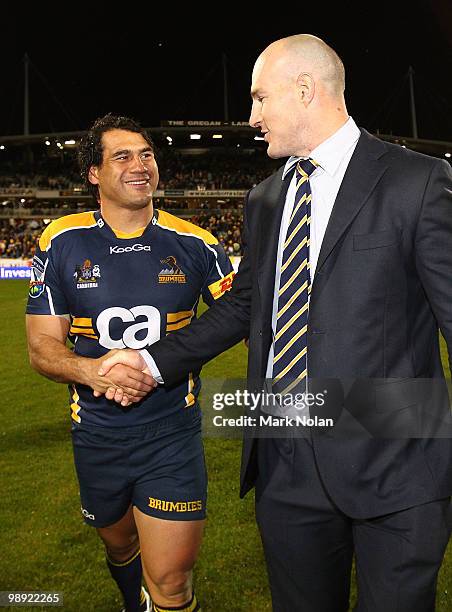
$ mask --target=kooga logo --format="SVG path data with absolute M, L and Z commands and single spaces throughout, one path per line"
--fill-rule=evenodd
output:
M 151 250 L 151 246 L 147 245 L 143 245 L 138 243 L 131 246 L 123 247 L 118 246 L 110 247 L 110 254 L 120 254 L 134 252 L 148 251 L 149 253 Z

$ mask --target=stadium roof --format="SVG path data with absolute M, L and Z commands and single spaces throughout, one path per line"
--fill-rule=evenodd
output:
M 381 133 L 411 135 L 407 81 L 403 79 L 410 65 L 416 72 L 414 88 L 420 137 L 452 141 L 452 27 L 452 4 L 450 0 L 412 0 L 408 3 L 381 0 L 376 3 L 353 3 L 353 8 L 344 10 L 345 3 L 330 3 L 327 10 L 303 10 L 302 19 L 290 18 L 287 11 L 259 12 L 254 5 L 249 12 L 243 2 L 239 9 L 226 5 L 214 19 L 212 9 L 196 11 L 189 5 L 174 10 L 174 6 L 159 7 L 157 20 L 154 6 L 148 3 L 137 8 L 124 6 L 122 12 L 105 10 L 101 5 L 85 6 L 75 3 L 64 13 L 42 3 L 29 5 L 25 12 L 21 3 L 10 3 L 3 19 L 2 42 L 4 53 L 0 55 L 2 94 L 0 98 L 0 134 L 57 133 L 86 129 L 94 120 L 110 111 L 138 119 L 144 125 L 160 125 L 161 118 L 247 119 L 250 111 L 250 83 L 252 69 L 257 56 L 272 40 L 304 31 L 322 37 L 337 50 L 346 67 L 346 100 L 350 112 L 359 125 Z

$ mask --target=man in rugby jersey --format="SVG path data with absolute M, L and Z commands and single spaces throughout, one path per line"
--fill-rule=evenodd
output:
M 169 387 L 155 386 L 151 376 L 118 364 L 105 379 L 97 374 L 101 362 L 113 350 L 127 348 L 141 349 L 176 329 L 184 328 L 195 316 L 200 295 L 210 304 L 232 285 L 233 269 L 224 251 L 212 234 L 153 207 L 152 197 L 159 180 L 152 140 L 137 123 L 127 118 L 108 115 L 96 121 L 79 146 L 79 160 L 82 175 L 100 206 L 100 210 L 63 217 L 50 224 L 41 236 L 35 256 L 27 310 L 27 333 L 31 365 L 39 372 L 55 381 L 69 383 L 74 458 L 80 485 L 82 513 L 87 524 L 95 526 L 106 547 L 107 564 L 122 593 L 126 610 L 180 610 L 192 612 L 199 609 L 192 587 L 192 570 L 201 542 L 206 507 L 206 477 L 201 432 L 201 419 L 197 398 L 200 389 L 199 372 L 191 372 L 182 383 Z M 120 389 L 132 404 L 124 407 L 105 397 L 107 388 Z M 154 604 L 149 603 L 141 586 L 142 570 Z M 73 351 L 66 347 L 67 336 L 74 342 Z

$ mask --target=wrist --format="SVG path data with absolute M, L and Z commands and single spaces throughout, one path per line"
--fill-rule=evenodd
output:
M 93 374 L 93 368 L 95 368 L 97 373 L 97 359 L 83 357 L 74 355 L 73 358 L 72 368 L 73 372 L 73 382 L 81 384 L 87 386 L 92 387 Z

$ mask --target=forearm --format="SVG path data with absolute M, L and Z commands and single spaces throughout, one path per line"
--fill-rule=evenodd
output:
M 90 385 L 87 374 L 93 360 L 88 358 L 77 355 L 64 344 L 51 336 L 44 334 L 39 334 L 30 344 L 30 365 L 40 374 L 56 382 L 65 383 L 77 383 L 86 385 Z
M 156 384 L 150 376 L 129 366 L 118 364 L 111 369 L 107 376 L 100 376 L 98 372 L 103 360 L 118 351 L 111 351 L 105 356 L 97 359 L 84 357 L 75 354 L 59 340 L 45 334 L 39 334 L 34 337 L 33 341 L 29 344 L 30 362 L 33 368 L 41 374 L 56 382 L 81 384 L 92 388 L 96 396 L 105 394 L 109 389 L 119 389 L 129 397 L 128 403 L 139 401 L 153 389 Z

